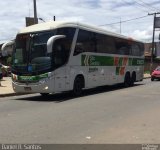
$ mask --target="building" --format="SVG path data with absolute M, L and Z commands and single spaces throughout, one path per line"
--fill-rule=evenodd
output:
M 145 43 L 145 54 L 144 52 L 145 57 L 145 61 L 144 72 L 150 72 L 151 68 L 151 63 L 152 49 L 152 43 Z M 159 60 L 160 53 L 159 55 L 160 49 L 160 43 L 159 42 L 155 42 L 155 48 L 153 52 L 153 63 L 152 70 L 156 68 L 156 67 L 160 65 L 160 58 Z

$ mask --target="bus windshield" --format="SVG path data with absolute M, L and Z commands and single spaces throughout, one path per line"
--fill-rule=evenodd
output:
M 47 53 L 47 42 L 49 38 L 49 37 L 53 36 L 53 33 L 49 32 L 51 33 L 43 32 L 45 33 L 27 34 L 22 34 L 17 36 L 16 41 L 15 48 L 13 56 L 13 62 L 12 67 L 20 72 L 24 73 L 29 72 L 35 72 L 45 70 L 47 70 L 51 68 L 51 54 Z
M 37 74 L 44 73 L 48 71 L 51 71 L 63 65 L 67 62 L 70 52 L 70 50 L 74 35 L 75 31 L 75 28 L 69 28 L 65 27 L 67 28 L 60 28 L 50 31 L 37 32 L 35 33 L 19 34 L 17 35 L 15 43 L 15 47 L 13 53 L 12 68 L 12 72 L 14 72 L 17 74 Z M 53 46 L 52 50 L 53 51 L 48 53 L 47 48 L 47 42 L 50 37 L 51 37 L 55 35 L 65 35 L 65 39 L 60 39 L 56 41 L 55 42 Z

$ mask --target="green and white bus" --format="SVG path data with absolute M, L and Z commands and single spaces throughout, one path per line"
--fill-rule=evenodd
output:
M 39 24 L 24 28 L 16 35 L 15 46 L 13 53 L 12 68 L 12 81 L 14 92 L 33 93 L 41 93 L 42 95 L 46 95 L 50 93 L 57 93 L 67 91 L 73 91 L 75 95 L 80 95 L 83 89 L 87 89 L 107 85 L 111 85 L 120 83 L 124 83 L 125 86 L 130 86 L 134 84 L 134 82 L 143 80 L 144 60 L 144 46 L 142 42 L 125 37 L 121 35 L 104 30 L 98 27 L 72 22 L 50 22 Z

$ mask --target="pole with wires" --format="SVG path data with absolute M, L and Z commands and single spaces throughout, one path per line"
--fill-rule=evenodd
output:
M 147 15 L 154 15 L 153 22 L 153 31 L 152 44 L 151 56 L 150 69 L 150 75 L 152 73 L 153 67 L 153 61 L 155 46 L 155 41 L 154 43 L 155 37 L 155 25 L 156 15 L 159 14 L 160 14 L 160 12 L 156 12 L 158 13 L 150 13 Z
M 33 0 L 34 8 L 34 24 L 37 24 L 38 22 L 37 15 L 37 11 L 36 0 Z
M 120 19 L 120 35 L 121 33 L 121 29 L 122 31 L 121 26 L 122 22 L 121 21 L 121 16 Z

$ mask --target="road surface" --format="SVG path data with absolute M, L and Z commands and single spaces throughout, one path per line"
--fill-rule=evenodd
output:
M 85 91 L 82 97 L 75 98 L 68 93 L 52 95 L 47 98 L 44 98 L 37 94 L 18 96 L 12 97 L 0 98 L 0 143 L 68 143 L 72 144 L 89 143 L 95 144 L 99 143 L 121 143 L 125 144 L 138 143 L 160 143 L 160 81 L 151 82 L 148 78 L 142 82 L 136 83 L 135 87 L 125 88 L 116 86 L 112 86 L 89 90 Z

